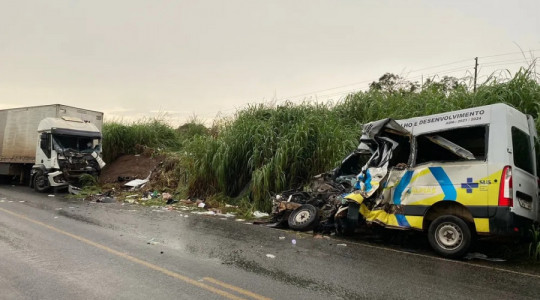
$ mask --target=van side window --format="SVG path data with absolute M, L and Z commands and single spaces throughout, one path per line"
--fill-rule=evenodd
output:
M 515 166 L 533 175 L 533 168 L 534 168 L 532 156 L 531 142 L 530 138 L 528 134 L 513 126 L 511 129 L 512 136 L 513 156 Z
M 460 128 L 421 135 L 416 138 L 417 143 L 416 145 L 417 151 L 416 160 L 416 164 L 420 164 L 430 162 L 448 162 L 474 160 L 485 160 L 487 156 L 487 126 L 476 126 L 474 127 Z

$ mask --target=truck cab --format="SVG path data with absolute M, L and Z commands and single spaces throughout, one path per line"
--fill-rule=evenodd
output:
M 48 190 L 52 187 L 57 188 L 67 187 L 70 183 L 76 183 L 83 174 L 98 176 L 105 164 L 101 158 L 101 149 L 102 135 L 98 128 L 93 124 L 74 117 L 64 116 L 60 118 L 45 118 L 39 123 L 37 132 L 35 162 L 31 171 L 31 179 L 30 183 L 38 192 L 44 192 Z

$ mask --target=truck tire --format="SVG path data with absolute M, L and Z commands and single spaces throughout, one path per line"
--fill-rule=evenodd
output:
M 309 204 L 305 204 L 292 211 L 288 218 L 288 224 L 291 229 L 299 231 L 306 231 L 314 228 L 317 223 L 319 218 L 317 208 L 314 206 Z
M 472 241 L 471 229 L 465 221 L 458 217 L 451 215 L 444 215 L 437 218 L 430 224 L 428 232 L 428 239 L 431 246 L 437 253 L 444 257 L 451 258 L 459 258 L 464 256 L 470 248 Z
M 40 171 L 35 174 L 33 181 L 34 189 L 38 192 L 44 193 L 48 191 L 50 187 L 47 176 L 41 171 Z

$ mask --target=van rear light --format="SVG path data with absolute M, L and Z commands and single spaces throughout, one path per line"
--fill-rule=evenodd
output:
M 499 195 L 498 205 L 500 206 L 513 207 L 513 190 L 512 175 L 511 166 L 505 166 L 502 173 L 501 180 Z

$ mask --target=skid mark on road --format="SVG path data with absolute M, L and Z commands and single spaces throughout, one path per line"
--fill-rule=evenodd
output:
M 4 208 L 0 208 L 0 211 L 41 226 L 79 241 L 105 251 L 109 253 L 123 258 L 135 263 L 154 270 L 192 285 L 219 295 L 228 299 L 238 300 L 242 300 L 244 299 L 228 292 L 203 283 L 199 281 L 161 267 L 119 251 L 77 235 L 68 232 L 39 221 L 30 218 L 24 215 L 13 212 Z M 218 285 L 223 284 L 223 286 L 231 290 L 254 298 L 258 300 L 269 299 L 265 297 L 229 284 L 224 283 L 208 277 L 204 277 L 206 281 L 214 280 L 214 284 Z

